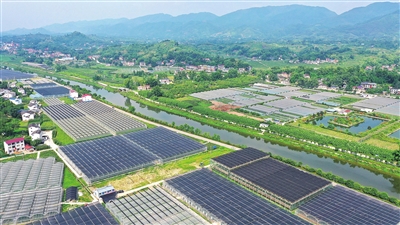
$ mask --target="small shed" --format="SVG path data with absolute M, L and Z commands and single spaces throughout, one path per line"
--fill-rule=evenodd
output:
M 66 201 L 77 201 L 78 199 L 78 188 L 73 186 L 66 188 Z
M 111 185 L 109 185 L 104 187 L 98 188 L 94 191 L 94 195 L 98 198 L 99 198 L 104 195 L 111 194 L 109 193 L 114 193 L 115 191 L 114 187 Z

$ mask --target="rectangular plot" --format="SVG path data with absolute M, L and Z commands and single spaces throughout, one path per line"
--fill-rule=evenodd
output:
M 47 98 L 49 99 L 45 99 L 44 102 L 50 106 L 51 105 L 57 105 L 64 104 L 62 101 L 56 98 Z
M 325 109 L 313 106 L 311 108 L 308 104 L 307 107 L 302 106 L 294 107 L 287 109 L 283 110 L 283 112 L 286 112 L 302 116 L 306 116 L 310 115 L 323 111 L 325 111 Z
M 327 99 L 334 98 L 341 96 L 341 94 L 334 93 L 328 92 L 319 92 L 321 93 L 311 94 L 312 95 L 298 96 L 304 99 L 311 100 L 316 102 L 318 101 L 322 101 Z
M 202 169 L 175 178 L 166 180 L 163 185 L 167 189 L 175 195 L 179 196 L 190 205 L 194 207 L 204 215 L 214 222 L 218 223 L 233 224 L 280 224 L 284 223 L 289 224 L 308 224 L 308 223 L 286 211 L 261 198 L 225 179 L 220 176 L 213 173 L 206 169 Z
M 133 195 L 125 197 L 121 199 L 114 200 L 106 204 L 107 209 L 109 209 L 115 217 L 119 220 L 121 224 L 188 224 L 209 224 L 203 219 L 197 215 L 181 203 L 175 199 L 159 187 L 155 187 L 147 190 L 138 192 Z
M 43 159 L 20 161 L 14 162 L 0 163 L 1 174 L 0 185 L 0 194 L 3 194 L 13 192 L 18 192 L 26 190 L 31 190 L 41 188 L 57 187 L 61 186 L 61 181 L 63 174 L 64 163 L 55 162 L 55 157 L 48 157 L 50 158 Z
M 117 111 L 114 109 L 106 105 L 96 101 L 90 102 L 82 102 L 74 104 L 73 106 L 87 114 L 96 121 L 106 127 L 114 133 L 124 133 L 139 129 L 143 129 L 146 128 L 146 125 L 138 121 L 127 115 Z
M 231 171 L 233 175 L 235 175 L 252 183 L 270 193 L 270 196 L 276 196 L 287 201 L 290 206 L 305 198 L 331 185 L 331 182 L 302 171 L 271 158 L 267 159 L 263 159 L 247 165 L 238 168 Z
M 52 119 L 57 120 L 69 118 L 82 117 L 86 116 L 83 113 L 71 106 L 66 104 L 59 104 L 57 105 L 51 105 L 43 108 L 43 109 Z
M 158 158 L 144 149 L 121 136 L 115 136 L 88 141 L 60 147 L 61 153 L 66 156 L 68 161 L 79 171 L 84 175 L 84 179 L 89 183 L 128 172 L 140 169 L 147 166 L 152 165 L 158 160 Z
M 76 141 L 78 141 L 96 138 L 101 137 L 110 136 L 111 134 L 110 132 L 99 124 L 89 118 L 85 116 L 81 117 L 71 118 L 67 118 L 56 121 L 56 122 L 68 135 Z
M 376 111 L 376 112 L 380 112 L 382 113 L 398 116 L 400 116 L 400 103 L 398 102 L 399 103 L 395 103 L 391 105 L 381 108 L 377 110 Z
M 0 195 L 0 199 L 1 205 L 7 206 L 3 208 L 0 206 L 0 224 L 29 222 L 34 216 L 48 216 L 54 214 L 59 213 L 61 209 L 60 203 L 62 198 L 62 193 L 63 191 L 61 187 L 52 187 L 54 188 L 36 190 L 14 193 L 4 194 Z
M 59 214 L 46 218 L 40 220 L 32 223 L 29 225 L 69 225 L 82 224 L 105 225 L 117 225 L 117 222 L 107 211 L 100 203 L 95 203 L 87 206 L 82 207 L 63 213 Z
M 395 104 L 400 102 L 400 100 L 391 98 L 380 97 L 376 97 L 374 98 L 368 99 L 352 104 L 352 106 L 360 108 L 381 109 L 379 108 L 381 108 Z
M 263 105 L 257 105 L 249 107 L 250 110 L 252 110 L 263 113 L 267 115 L 274 113 L 279 111 L 279 109 L 265 106 Z
M 287 97 L 297 97 L 309 95 L 310 93 L 303 92 L 299 91 L 293 91 L 289 92 L 285 92 L 280 94 L 279 95 Z
M 0 80 L 4 80 L 5 81 L 9 80 L 24 79 L 36 77 L 38 75 L 29 74 L 16 71 L 11 70 L 7 70 L 1 69 L 0 72 Z
M 296 87 L 292 87 L 289 86 L 285 87 L 280 87 L 276 88 L 263 91 L 264 92 L 270 94 L 280 94 L 288 92 L 297 91 L 295 90 L 299 90 L 302 88 Z
M 56 86 L 58 87 L 53 87 L 45 88 L 35 89 L 36 92 L 45 97 L 51 97 L 68 96 L 69 94 L 70 89 L 60 86 Z
M 336 186 L 332 188 L 310 200 L 310 201 L 299 207 L 296 214 L 304 218 L 312 218 L 317 219 L 320 223 L 335 224 L 398 224 L 400 221 L 400 209 L 381 201 L 349 189 L 341 186 Z
M 230 169 L 234 168 L 247 163 L 264 158 L 269 156 L 268 154 L 259 150 L 249 147 L 247 148 L 214 158 L 212 160 Z
M 207 100 L 212 100 L 220 98 L 225 98 L 231 96 L 242 94 L 244 92 L 232 89 L 217 89 L 219 90 L 214 90 L 210 91 L 195 93 L 191 94 L 191 96 L 202 99 Z
M 123 135 L 126 138 L 134 142 L 138 145 L 144 148 L 153 154 L 156 155 L 165 161 L 171 160 L 183 156 L 192 154 L 206 150 L 205 146 L 191 139 L 185 137 L 167 129 L 163 127 L 151 128 L 153 129 L 144 130 Z
M 278 100 L 270 102 L 263 104 L 265 105 L 277 108 L 282 109 L 282 110 L 297 106 L 304 105 L 307 103 L 291 99 L 281 99 L 283 100 Z

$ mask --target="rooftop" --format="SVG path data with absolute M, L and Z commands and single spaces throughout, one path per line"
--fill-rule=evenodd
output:
M 10 144 L 17 142 L 24 141 L 24 138 L 22 137 L 18 137 L 20 138 L 16 138 L 9 140 L 5 141 L 5 143 L 9 145 Z

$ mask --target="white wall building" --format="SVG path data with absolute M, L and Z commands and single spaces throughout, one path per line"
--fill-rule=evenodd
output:
M 31 135 L 32 140 L 41 140 L 42 138 L 42 133 L 41 129 L 40 124 L 37 124 L 33 123 L 28 125 L 28 130 L 30 137 Z
M 104 187 L 98 188 L 94 191 L 94 195 L 98 198 L 100 198 L 102 196 L 112 193 L 116 192 L 115 191 L 114 187 L 111 185 L 109 185 Z
M 78 92 L 77 92 L 74 90 L 70 90 L 69 95 L 70 93 L 70 98 L 71 98 L 75 99 L 78 98 Z
M 88 94 L 84 94 L 83 96 L 82 94 L 82 101 L 86 102 L 91 101 L 92 101 L 92 96 Z
M 32 111 L 25 111 L 21 113 L 22 119 L 23 121 L 27 121 L 32 120 L 34 119 L 35 113 Z
M 12 154 L 18 151 L 22 151 L 26 149 L 25 148 L 24 138 L 22 137 L 13 139 L 5 141 L 4 142 L 4 149 L 7 154 Z

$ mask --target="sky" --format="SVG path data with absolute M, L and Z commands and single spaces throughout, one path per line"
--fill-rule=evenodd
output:
M 316 0 L 301 1 L 269 0 L 271 1 L 259 0 L 240 1 L 238 0 L 202 0 L 177 0 L 173 1 L 161 0 L 150 1 L 142 0 L 0 0 L 1 13 L 0 16 L 1 31 L 6 31 L 18 28 L 25 28 L 29 29 L 42 27 L 51 24 L 85 20 L 95 20 L 113 18 L 126 18 L 130 19 L 152 14 L 163 13 L 174 16 L 191 13 L 204 12 L 210 12 L 220 16 L 237 10 L 255 7 L 286 5 L 296 4 L 312 6 L 321 6 L 340 14 L 356 7 L 362 7 L 378 1 L 352 0 L 348 1 L 344 0 L 339 1 L 335 0 L 320 1 Z

